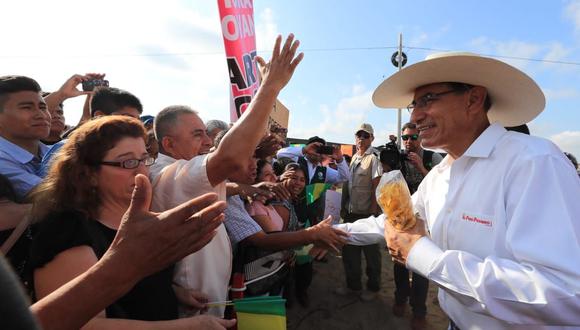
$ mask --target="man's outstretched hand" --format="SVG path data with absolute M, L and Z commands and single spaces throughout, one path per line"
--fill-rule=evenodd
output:
M 128 275 L 133 276 L 132 280 L 138 280 L 160 270 L 205 246 L 215 236 L 217 227 L 223 222 L 226 203 L 222 201 L 217 201 L 217 195 L 212 193 L 203 195 L 164 212 L 158 213 L 149 211 L 152 195 L 152 188 L 148 179 L 143 175 L 137 175 L 135 179 L 135 186 L 130 206 L 124 215 L 116 236 L 113 242 L 103 257 L 115 260 L 122 269 L 118 271 L 128 272 Z

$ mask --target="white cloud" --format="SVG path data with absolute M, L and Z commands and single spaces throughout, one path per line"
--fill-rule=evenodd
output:
M 277 25 L 275 22 L 276 20 L 275 14 L 271 8 L 266 8 L 258 12 L 254 12 L 256 32 L 256 44 L 258 51 L 266 51 L 268 52 L 272 50 L 277 36 L 279 32 Z M 269 54 L 263 56 L 269 57 Z
M 504 42 L 490 40 L 491 46 L 494 51 L 494 55 L 502 57 L 501 60 L 510 64 L 523 70 L 531 63 L 525 60 L 517 59 L 515 58 L 537 58 L 542 48 L 541 46 L 536 44 L 515 40 Z
M 543 91 L 548 101 L 552 101 L 562 99 L 571 99 L 576 98 L 580 95 L 579 94 L 578 90 L 574 88 L 565 88 L 556 90 L 548 89 L 543 89 Z
M 565 131 L 551 136 L 550 138 L 555 144 L 559 146 L 561 150 L 567 152 L 571 153 L 577 157 L 580 157 L 580 131 Z
M 470 41 L 469 43 L 475 52 L 480 54 L 497 56 L 502 60 L 518 68 L 523 69 L 530 63 L 524 60 L 514 59 L 514 57 L 521 58 L 536 58 L 542 49 L 540 45 L 517 40 L 505 41 L 497 41 L 484 36 L 480 36 Z
M 549 47 L 547 54 L 545 54 L 543 59 L 547 61 L 561 61 L 565 59 L 571 52 L 571 49 L 564 47 L 561 43 L 557 42 L 553 42 Z
M 71 1 L 39 2 L 16 2 L 11 4 L 0 22 L 0 30 L 7 31 L 18 29 L 18 33 L 3 33 L 3 43 L 12 46 L 3 48 L 0 70 L 4 74 L 18 74 L 27 75 L 37 79 L 43 88 L 49 91 L 57 89 L 67 78 L 76 73 L 105 72 L 111 85 L 125 89 L 139 97 L 144 105 L 145 113 L 155 114 L 164 107 L 173 104 L 187 104 L 199 110 L 203 119 L 217 118 L 228 120 L 229 109 L 227 69 L 217 7 L 215 2 L 193 6 L 186 1 L 161 3 L 140 3 L 138 15 L 127 15 L 135 11 L 134 3 L 103 0 L 88 10 Z M 74 99 L 65 102 L 65 115 L 69 124 L 76 124 L 84 99 Z M 26 12 L 26 22 L 21 21 Z M 35 10 L 28 10 L 34 5 Z
M 352 85 L 350 95 L 341 98 L 334 107 L 324 104 L 319 105 L 319 112 L 316 116 L 324 119 L 317 125 L 313 125 L 312 121 L 306 125 L 290 120 L 290 136 L 307 137 L 315 135 L 323 136 L 331 141 L 346 143 L 352 143 L 352 136 L 357 127 L 366 119 L 370 111 L 375 108 L 371 101 L 372 91 L 368 90 L 362 85 Z
M 471 40 L 469 44 L 473 51 L 480 54 L 496 56 L 501 60 L 506 62 L 527 72 L 534 70 L 556 70 L 560 73 L 570 72 L 571 68 L 575 69 L 575 67 L 540 61 L 566 61 L 566 59 L 574 50 L 558 42 L 544 43 L 533 43 L 517 40 L 504 41 L 494 40 L 485 36 L 481 36 Z
M 443 38 L 451 29 L 451 24 L 446 24 L 437 29 L 432 30 L 428 31 L 424 31 L 422 27 L 418 26 L 410 27 L 401 26 L 398 30 L 403 31 L 411 31 L 408 33 L 403 35 L 403 44 L 407 46 L 418 47 L 423 47 L 427 45 L 431 46 L 439 40 Z
M 576 0 L 574 0 L 569 2 L 569 4 L 565 7 L 564 12 L 564 16 L 572 21 L 575 26 L 575 31 L 576 33 L 580 33 L 580 1 Z

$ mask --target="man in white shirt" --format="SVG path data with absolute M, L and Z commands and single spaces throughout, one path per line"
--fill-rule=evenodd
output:
M 281 50 L 281 36 L 277 39 L 271 61 L 267 64 L 259 57 L 260 63 L 265 66 L 261 85 L 247 110 L 224 137 L 216 151 L 203 155 L 208 152 L 212 144 L 202 120 L 193 110 L 184 106 L 174 106 L 166 108 L 158 114 L 155 120 L 155 133 L 160 146 L 160 152 L 156 164 L 149 169 L 154 191 L 152 210 L 163 211 L 192 198 L 208 192 L 216 192 L 221 200 L 225 201 L 226 197 L 225 181 L 232 174 L 247 168 L 247 162 L 251 161 L 254 151 L 265 131 L 269 116 L 279 92 L 286 85 L 304 54 L 295 55 L 299 43 L 290 34 Z M 225 301 L 232 265 L 232 256 L 231 245 L 225 229 L 222 224 L 218 229 L 215 237 L 206 247 L 187 257 L 177 265 L 174 279 L 177 284 L 187 289 L 204 292 L 208 296 L 210 301 Z M 224 307 L 209 308 L 209 313 L 218 316 L 223 316 Z
M 385 231 L 390 253 L 394 259 L 439 285 L 439 303 L 452 321 L 450 329 L 534 329 L 580 327 L 580 202 L 580 181 L 573 168 L 560 150 L 550 141 L 504 130 L 503 126 L 513 126 L 529 122 L 543 110 L 545 103 L 544 95 L 536 83 L 522 72 L 500 61 L 466 53 L 447 53 L 432 56 L 389 77 L 378 87 L 373 96 L 374 103 L 379 107 L 400 108 L 408 105 L 412 121 L 416 124 L 424 147 L 444 150 L 449 155 L 426 176 L 413 196 L 415 210 L 426 223 L 427 231 L 420 220 L 414 228 L 406 232 L 397 231 L 386 220 Z

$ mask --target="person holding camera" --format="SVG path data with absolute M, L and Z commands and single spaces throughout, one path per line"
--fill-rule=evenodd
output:
M 409 122 L 403 125 L 401 138 L 405 148 L 402 152 L 402 160 L 405 164 L 406 173 L 404 175 L 412 195 L 416 191 L 420 183 L 430 170 L 432 168 L 441 162 L 442 156 L 438 153 L 428 150 L 424 150 L 421 146 L 421 140 L 415 124 Z
M 375 196 L 375 191 L 380 179 L 382 172 L 378 157 L 374 153 L 375 149 L 371 145 L 374 139 L 374 130 L 370 124 L 363 123 L 355 133 L 356 146 L 357 152 L 352 158 L 350 165 L 350 175 L 349 180 L 343 184 L 341 214 L 345 222 L 351 222 L 380 213 Z M 371 244 L 363 246 L 347 245 L 343 246 L 342 257 L 346 280 L 346 287 L 336 288 L 335 293 L 342 295 L 354 293 L 360 296 L 363 301 L 369 301 L 375 298 L 380 289 L 381 269 L 381 256 L 379 244 Z M 361 253 L 364 253 L 366 260 L 366 271 L 368 279 L 367 286 L 368 291 L 362 292 L 361 273 Z
M 306 184 L 325 183 L 333 184 L 348 181 L 349 175 L 349 169 L 339 148 L 331 146 L 327 146 L 325 140 L 317 136 L 314 136 L 308 139 L 305 147 L 289 147 L 279 150 L 277 154 L 277 158 L 287 157 L 295 161 L 304 169 L 304 172 L 308 175 Z M 324 214 L 324 195 L 323 195 L 311 204 L 307 206 L 304 200 L 304 217 L 299 217 L 301 222 L 310 221 L 311 226 L 321 221 Z M 322 166 L 322 161 L 325 155 L 329 155 L 337 162 L 337 171 L 328 166 Z

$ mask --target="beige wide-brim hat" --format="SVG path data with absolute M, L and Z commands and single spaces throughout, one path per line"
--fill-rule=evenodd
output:
M 504 126 L 516 126 L 528 123 L 541 113 L 545 106 L 545 97 L 539 86 L 527 75 L 521 71 L 501 61 L 469 53 L 450 52 L 430 55 L 424 61 L 411 65 L 392 75 L 380 84 L 374 92 L 372 98 L 375 105 L 382 108 L 406 108 L 413 100 L 415 89 L 428 84 L 446 82 L 460 82 L 487 88 L 488 94 L 491 98 L 492 106 L 487 114 L 491 123 L 497 122 Z

